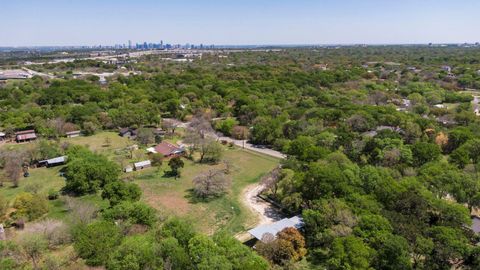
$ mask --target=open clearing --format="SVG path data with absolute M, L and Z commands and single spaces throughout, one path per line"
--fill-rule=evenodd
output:
M 135 182 L 140 185 L 144 193 L 142 199 L 165 215 L 173 214 L 187 218 L 200 230 L 207 233 L 212 233 L 221 228 L 232 234 L 255 226 L 258 221 L 258 213 L 254 213 L 251 209 L 242 202 L 243 190 L 249 185 L 258 182 L 262 176 L 274 168 L 278 163 L 278 159 L 236 148 L 225 150 L 224 158 L 234 162 L 235 168 L 231 174 L 232 180 L 231 192 L 222 197 L 204 202 L 195 200 L 191 195 L 191 189 L 193 188 L 192 179 L 199 174 L 219 165 L 205 165 L 186 160 L 181 176 L 177 181 L 173 178 L 164 176 L 164 171 L 168 169 L 165 163 L 161 168 L 151 168 L 139 173 L 138 177 L 135 177 Z

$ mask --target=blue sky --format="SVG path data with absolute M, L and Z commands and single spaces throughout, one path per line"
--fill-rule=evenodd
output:
M 366 43 L 370 44 L 468 42 L 480 42 L 480 1 L 476 0 L 239 0 L 235 1 L 223 0 L 185 0 L 181 1 L 141 0 L 0 0 L 0 46 L 43 45 L 86 45 L 126 43 L 130 40 L 134 42 L 158 42 L 162 40 L 173 43 L 234 44 L 337 44 Z

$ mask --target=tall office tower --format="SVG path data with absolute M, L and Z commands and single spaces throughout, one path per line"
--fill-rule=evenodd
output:
M 128 42 L 128 49 L 132 49 L 132 43 L 130 39 Z

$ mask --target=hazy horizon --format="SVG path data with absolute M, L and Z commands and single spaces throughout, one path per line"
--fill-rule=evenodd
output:
M 26 0 L 21 2 L 9 1 L 1 6 L 0 17 L 0 47 L 63 46 L 82 46 L 127 44 L 129 39 L 134 44 L 146 41 L 184 44 L 251 45 L 347 45 L 359 44 L 382 45 L 434 44 L 474 43 L 480 41 L 480 17 L 476 14 L 480 7 L 480 2 L 472 0 L 451 1 L 443 0 L 427 0 L 419 2 L 414 0 L 396 1 L 367 0 L 363 1 L 346 0 L 336 1 L 332 0 L 262 1 L 245 0 L 232 3 L 216 3 L 212 0 L 172 2 L 147 0 L 131 1 L 95 0 L 74 1 L 48 0 L 40 1 Z

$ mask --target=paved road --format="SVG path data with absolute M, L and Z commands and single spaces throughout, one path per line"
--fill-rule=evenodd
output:
M 229 137 L 221 136 L 220 137 L 215 134 L 209 134 L 209 136 L 213 137 L 219 140 L 224 140 L 228 142 L 232 142 L 236 145 L 240 147 L 244 147 L 246 149 L 256 152 L 271 156 L 277 158 L 283 159 L 286 158 L 286 155 L 278 151 L 272 149 L 255 147 L 256 146 L 252 144 L 241 140 L 237 140 Z
M 286 158 L 286 155 L 278 151 L 272 149 L 255 147 L 256 146 L 243 140 L 237 140 L 229 137 L 217 135 L 215 132 L 210 132 L 206 134 L 206 135 L 217 140 L 224 140 L 228 142 L 232 142 L 237 146 L 256 152 L 260 153 L 277 158 L 283 159 Z M 190 124 L 189 122 L 181 122 L 177 120 L 173 119 L 169 119 L 167 120 L 175 122 L 176 126 L 180 128 L 188 128 Z

